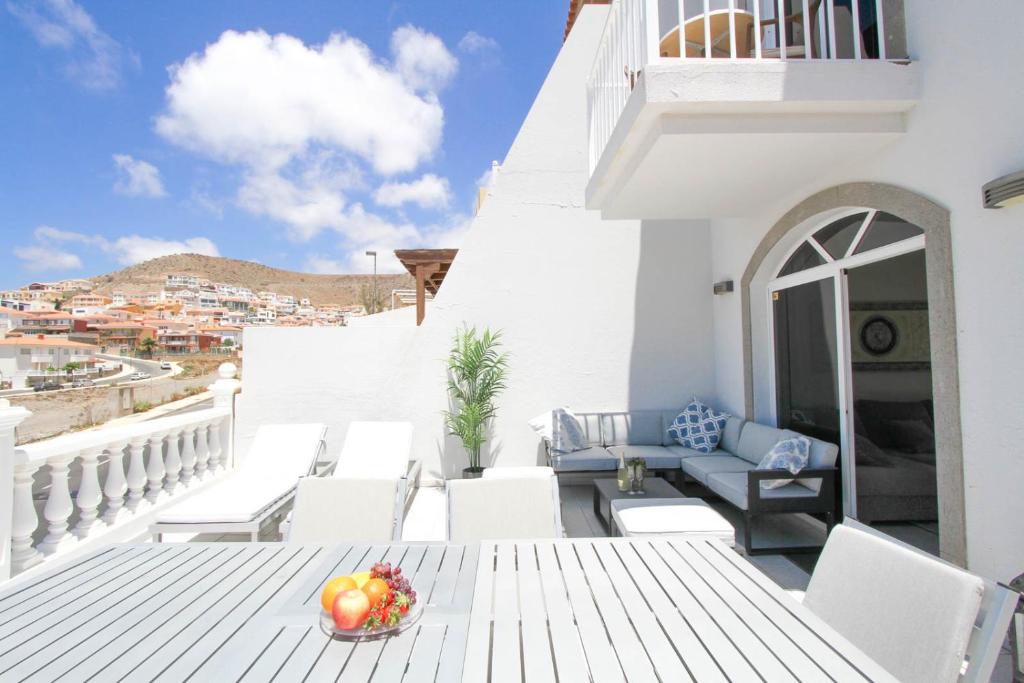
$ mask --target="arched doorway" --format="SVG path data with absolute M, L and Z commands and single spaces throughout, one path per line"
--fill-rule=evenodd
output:
M 964 564 L 963 477 L 948 213 L 922 197 L 893 186 L 853 183 L 816 194 L 790 211 L 762 240 L 743 278 L 747 414 L 838 442 L 842 450 L 844 513 L 886 525 L 898 522 L 938 532 L 941 556 Z

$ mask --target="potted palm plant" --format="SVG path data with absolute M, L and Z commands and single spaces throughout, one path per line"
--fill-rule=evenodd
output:
M 445 424 L 450 434 L 459 438 L 468 454 L 469 466 L 463 470 L 464 479 L 481 477 L 483 470 L 480 461 L 482 448 L 486 440 L 488 424 L 496 412 L 495 401 L 502 390 L 506 388 L 507 355 L 498 351 L 501 344 L 501 332 L 485 329 L 479 336 L 476 329 L 467 327 L 456 333 L 447 363 L 450 410 L 444 412 Z

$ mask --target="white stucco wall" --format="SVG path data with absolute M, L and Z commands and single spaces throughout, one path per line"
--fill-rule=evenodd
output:
M 994 178 L 1024 168 L 1024 138 L 1019 129 L 1024 103 L 1024 46 L 1018 32 L 1024 21 L 1024 5 L 1014 0 L 992 0 L 981 12 L 975 3 L 905 0 L 910 53 L 921 69 L 921 98 L 909 115 L 906 135 L 872 160 L 840 167 L 745 218 L 712 223 L 713 278 L 739 280 L 759 240 L 787 210 L 821 189 L 848 182 L 862 181 L 890 183 L 923 195 L 950 210 L 957 308 L 963 432 L 968 565 L 979 573 L 1005 580 L 1024 570 L 1024 409 L 1019 398 L 1024 379 L 1020 350 L 1024 337 L 1024 280 L 1019 275 L 1024 256 L 1024 206 L 996 211 L 981 209 L 981 185 Z M 716 391 L 727 409 L 743 409 L 743 378 L 740 298 L 739 293 L 714 299 Z M 762 288 L 750 293 L 754 306 L 765 300 Z M 755 337 L 766 334 L 763 315 L 755 324 Z
M 424 460 L 424 478 L 450 477 L 466 465 L 464 451 L 444 436 L 440 412 L 446 407 L 443 361 L 455 330 L 464 323 L 504 330 L 505 349 L 511 354 L 509 386 L 501 400 L 487 465 L 534 464 L 540 462 L 539 440 L 525 423 L 541 412 L 563 405 L 580 410 L 681 407 L 692 395 L 711 396 L 714 388 L 710 252 L 711 236 L 706 222 L 658 221 L 602 221 L 598 212 L 583 209 L 587 178 L 586 82 L 607 8 L 587 6 L 551 70 L 490 189 L 489 194 L 421 328 L 410 326 L 405 310 L 366 318 L 349 328 L 289 329 L 255 328 L 247 330 L 243 391 L 239 398 L 238 437 L 242 449 L 261 422 L 322 421 L 329 425 L 329 450 L 337 453 L 349 421 L 359 419 L 411 420 L 415 426 L 414 454 Z

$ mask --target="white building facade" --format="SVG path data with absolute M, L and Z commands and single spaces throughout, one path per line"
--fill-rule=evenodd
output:
M 239 399 L 239 437 L 243 443 L 267 420 L 322 420 L 331 426 L 329 448 L 337 453 L 350 420 L 411 419 L 426 478 L 453 477 L 465 464 L 465 453 L 444 432 L 439 415 L 446 405 L 443 362 L 452 336 L 463 323 L 502 330 L 512 369 L 487 454 L 488 465 L 536 464 L 544 459 L 527 420 L 558 405 L 582 411 L 680 408 L 694 396 L 736 415 L 825 435 L 842 445 L 843 512 L 878 522 L 906 521 L 937 530 L 942 556 L 1003 581 L 1024 568 L 1023 422 L 1016 390 L 1024 381 L 1015 341 L 1024 338 L 1024 282 L 1016 274 L 1024 257 L 1024 208 L 984 209 L 981 187 L 994 178 L 1024 169 L 1024 138 L 1018 132 L 1023 89 L 1017 28 L 1024 20 L 1024 6 L 1010 0 L 993 0 L 982 13 L 974 3 L 915 1 L 870 3 L 880 12 L 843 17 L 844 3 L 825 1 L 813 25 L 788 37 L 784 60 L 770 41 L 719 41 L 719 53 L 661 57 L 663 38 L 677 21 L 655 2 L 620 0 L 611 7 L 585 6 L 504 160 L 423 326 L 369 324 L 341 329 L 252 329 L 247 333 L 245 387 Z M 882 40 L 844 40 L 831 36 L 850 24 L 867 30 L 869 18 Z M 314 362 L 308 349 L 330 349 L 331 362 Z

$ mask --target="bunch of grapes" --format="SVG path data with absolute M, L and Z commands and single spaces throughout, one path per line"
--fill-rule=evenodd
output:
M 411 585 L 407 579 L 402 575 L 402 571 L 400 567 L 392 567 L 390 563 L 385 563 L 377 562 L 371 569 L 371 576 L 374 578 L 379 578 L 385 581 L 392 592 L 397 592 L 404 593 L 413 605 L 416 601 L 416 592 L 412 590 Z

